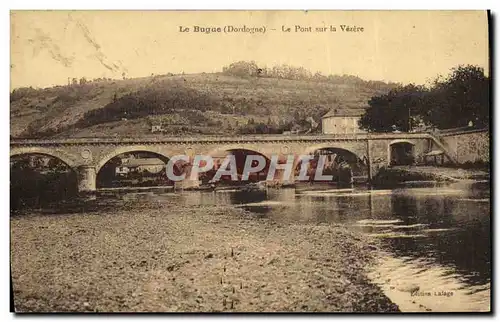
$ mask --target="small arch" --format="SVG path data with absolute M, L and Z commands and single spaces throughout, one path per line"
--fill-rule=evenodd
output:
M 389 165 L 393 166 L 394 165 L 410 165 L 414 164 L 415 160 L 415 143 L 409 140 L 401 139 L 391 141 L 388 147 L 388 155 Z
M 407 143 L 413 145 L 417 144 L 414 141 L 406 139 L 397 139 L 392 141 L 388 144 L 391 145 L 398 143 Z

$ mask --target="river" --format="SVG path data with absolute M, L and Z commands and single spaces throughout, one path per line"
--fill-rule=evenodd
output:
M 124 195 L 125 198 L 135 198 L 140 196 L 157 200 L 174 198 L 184 205 L 205 205 L 226 204 L 244 208 L 259 217 L 267 217 L 278 222 L 290 224 L 298 223 L 341 224 L 381 240 L 380 260 L 370 272 L 371 279 L 382 288 L 388 297 L 404 311 L 488 311 L 490 307 L 491 258 L 490 229 L 490 199 L 489 182 L 472 182 L 440 186 L 434 184 L 416 183 L 393 189 L 383 190 L 373 190 L 363 187 L 348 189 L 333 189 L 327 186 L 307 185 L 293 189 L 269 190 L 266 194 L 242 192 L 234 190 L 223 190 L 212 192 L 195 191 L 160 194 L 153 193 Z
M 24 272 L 31 272 L 37 265 L 32 257 L 24 255 L 23 249 L 32 247 L 33 242 L 42 247 L 40 265 L 57 269 L 62 262 L 50 260 L 66 254 L 65 265 L 82 265 L 81 261 L 74 260 L 74 252 L 91 256 L 91 269 L 101 272 L 98 268 L 106 263 L 106 258 L 123 250 L 112 245 L 126 242 L 139 245 L 139 253 L 126 248 L 132 254 L 148 253 L 148 247 L 158 248 L 165 241 L 157 235 L 164 225 L 162 213 L 171 217 L 177 213 L 163 213 L 173 205 L 178 208 L 202 211 L 216 205 L 223 209 L 230 207 L 242 208 L 250 213 L 250 221 L 259 226 L 259 219 L 265 218 L 265 222 L 276 222 L 280 227 L 307 226 L 320 227 L 340 225 L 378 240 L 380 247 L 373 249 L 378 259 L 374 265 L 368 268 L 368 277 L 403 311 L 430 311 L 435 312 L 490 311 L 491 253 L 490 212 L 490 187 L 488 182 L 465 182 L 444 185 L 416 182 L 390 189 L 372 189 L 362 186 L 349 189 L 336 189 L 328 185 L 310 184 L 299 185 L 295 188 L 270 189 L 266 192 L 253 193 L 231 190 L 169 192 L 160 190 L 131 193 L 105 192 L 90 202 L 93 210 L 74 205 L 75 211 L 69 211 L 63 207 L 41 211 L 49 216 L 33 214 L 27 217 L 15 217 L 12 228 L 14 234 L 13 249 L 17 250 L 15 270 L 19 291 L 24 292 L 26 283 L 37 283 L 44 298 L 48 288 L 43 276 L 30 279 Z M 185 232 L 194 218 L 184 215 L 188 227 L 180 230 L 184 232 L 170 237 L 182 244 L 185 233 L 193 238 L 193 232 Z M 218 219 L 214 218 L 208 229 L 224 234 L 225 225 L 216 223 Z M 224 244 L 224 237 L 207 234 L 198 241 L 210 242 L 210 237 Z M 128 212 L 118 211 L 111 207 L 115 202 L 127 204 Z M 149 205 L 164 203 L 164 207 L 154 211 L 148 210 Z M 137 236 L 148 239 L 148 244 L 141 245 Z M 97 236 L 105 237 L 107 244 L 101 244 Z M 123 258 L 133 259 L 135 255 L 122 254 Z M 81 292 L 86 292 L 89 286 L 81 285 Z M 259 236 L 260 232 L 249 235 L 242 230 L 245 236 Z M 72 276 L 67 282 L 74 287 Z M 232 237 L 242 239 L 239 232 Z M 306 249 L 304 254 L 317 251 Z M 140 228 L 140 232 L 135 232 L 132 227 Z M 59 292 L 64 292 L 64 288 L 55 288 Z M 86 238 L 73 245 L 80 238 Z M 183 257 L 193 255 L 182 253 Z M 114 261 L 111 267 L 118 267 Z

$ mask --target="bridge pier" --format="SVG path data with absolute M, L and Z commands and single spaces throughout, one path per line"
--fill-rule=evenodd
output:
M 295 184 L 295 182 L 294 178 L 289 178 L 291 179 L 285 179 L 267 180 L 265 181 L 267 185 L 268 186 L 272 187 L 281 186 L 290 186 Z
M 289 176 L 287 177 L 286 178 L 284 174 L 285 170 L 283 169 L 277 169 L 275 173 L 274 178 L 269 180 L 265 180 L 268 185 L 271 186 L 286 186 L 295 184 L 295 174 L 293 170 L 291 172 Z M 295 169 L 296 165 L 296 163 L 294 163 L 292 169 Z
M 96 190 L 96 169 L 92 166 L 88 166 L 84 165 L 77 168 L 78 180 L 78 193 L 83 194 L 93 194 Z
M 366 141 L 367 145 L 367 152 L 366 157 L 368 169 L 368 182 L 371 182 L 373 179 L 373 171 L 372 167 L 373 161 L 372 163 L 371 146 L 371 141 L 369 140 Z
M 189 165 L 184 168 L 184 172 L 185 178 L 182 180 L 174 182 L 174 189 L 177 190 L 190 189 L 197 188 L 200 186 L 200 182 L 198 173 L 195 174 L 193 179 L 191 179 L 192 172 L 193 170 L 192 165 Z

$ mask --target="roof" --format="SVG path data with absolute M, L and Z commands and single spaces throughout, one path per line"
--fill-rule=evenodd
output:
M 361 116 L 365 113 L 365 108 L 334 108 L 327 112 L 324 116 L 323 114 L 322 118 L 337 117 L 354 117 Z

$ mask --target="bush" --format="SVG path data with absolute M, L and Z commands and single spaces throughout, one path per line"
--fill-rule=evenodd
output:
M 10 95 L 10 101 L 13 102 L 22 98 L 32 97 L 37 95 L 39 91 L 38 90 L 33 88 L 34 87 L 22 87 L 13 90 Z
M 93 110 L 86 112 L 81 120 L 76 123 L 76 127 L 88 127 L 96 124 L 119 121 L 123 118 L 127 118 L 128 120 L 155 115 L 171 114 L 175 111 L 181 111 L 180 114 L 185 116 L 190 122 L 199 123 L 205 123 L 207 119 L 201 112 L 205 111 L 215 105 L 212 98 L 207 95 L 191 89 L 179 86 L 175 87 L 149 88 L 125 95 L 111 102 L 102 108 Z

